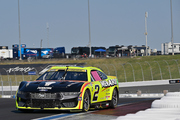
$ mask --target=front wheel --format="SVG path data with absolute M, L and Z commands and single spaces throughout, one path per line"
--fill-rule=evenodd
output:
M 84 94 L 83 103 L 83 111 L 86 112 L 89 110 L 90 104 L 90 99 L 88 91 L 86 90 Z
M 115 108 L 117 106 L 118 102 L 118 96 L 117 91 L 118 90 L 114 89 L 112 95 L 112 100 L 110 102 L 110 108 Z

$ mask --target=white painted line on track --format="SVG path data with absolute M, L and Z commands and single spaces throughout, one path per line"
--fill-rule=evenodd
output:
M 89 112 L 77 113 L 67 113 L 54 115 L 40 118 L 32 119 L 33 120 L 60 120 L 71 116 L 72 117 L 73 116 L 85 114 L 90 113 L 95 111 L 87 111 Z
M 119 94 L 119 98 L 160 98 L 164 96 L 164 94 L 162 93 L 148 93 L 150 94 L 146 93 L 148 94 L 143 94 L 139 95 L 135 94 Z

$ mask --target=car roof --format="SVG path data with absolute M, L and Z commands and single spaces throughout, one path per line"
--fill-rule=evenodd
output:
M 99 69 L 100 68 L 89 66 L 88 67 L 80 66 L 53 66 L 48 70 L 52 70 L 57 69 L 55 70 L 63 69 L 67 69 L 67 68 L 68 67 L 68 69 L 76 69 L 87 70 L 92 70 L 93 69 L 102 71 Z

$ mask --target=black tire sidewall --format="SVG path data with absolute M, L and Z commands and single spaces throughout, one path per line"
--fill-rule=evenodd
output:
M 110 108 L 115 108 L 117 106 L 118 102 L 118 94 L 116 89 L 114 88 L 112 95 L 112 100 L 110 102 Z M 116 93 L 116 100 L 117 98 L 116 103 L 115 105 L 113 102 L 113 95 L 115 91 Z
M 90 99 L 88 91 L 86 90 L 84 94 L 83 101 L 83 111 L 86 112 L 89 110 L 90 104 Z M 85 97 L 88 97 L 88 108 L 85 108 Z

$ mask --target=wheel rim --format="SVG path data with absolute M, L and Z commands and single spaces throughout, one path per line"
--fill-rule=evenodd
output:
M 117 104 L 117 93 L 115 89 L 113 92 L 112 101 L 113 99 L 113 105 L 116 106 Z
M 87 93 L 85 93 L 84 100 L 84 110 L 88 110 L 89 108 L 89 95 L 88 97 Z

